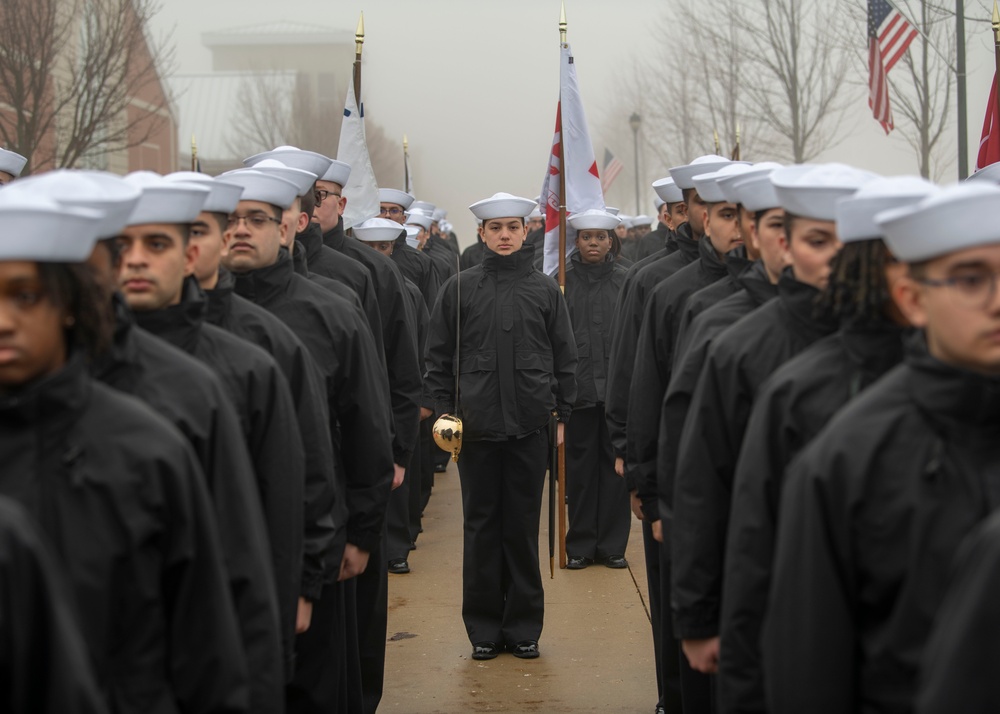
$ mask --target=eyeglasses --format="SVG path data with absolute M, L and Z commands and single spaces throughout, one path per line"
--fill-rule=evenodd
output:
M 387 208 L 380 208 L 380 215 L 387 215 L 397 217 L 403 215 L 404 211 L 398 207 L 391 207 Z
M 245 216 L 240 216 L 232 213 L 227 222 L 227 230 L 235 229 L 241 221 L 244 221 L 248 227 L 254 230 L 259 230 L 263 228 L 270 222 L 280 224 L 282 220 L 262 214 L 252 214 Z
M 337 194 L 326 190 L 317 189 L 314 193 L 315 202 L 317 206 L 322 204 L 329 196 L 333 196 L 337 198 L 341 198 L 341 194 Z
M 965 307 L 975 309 L 984 309 L 991 305 L 996 297 L 998 274 L 992 271 L 985 270 L 966 271 L 958 275 L 943 279 L 915 278 L 916 282 L 932 287 L 947 287 L 960 303 Z

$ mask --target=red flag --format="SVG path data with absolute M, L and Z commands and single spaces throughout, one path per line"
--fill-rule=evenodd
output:
M 975 169 L 978 171 L 986 166 L 1000 161 L 1000 127 L 998 127 L 997 104 L 997 78 L 995 74 L 991 87 Z

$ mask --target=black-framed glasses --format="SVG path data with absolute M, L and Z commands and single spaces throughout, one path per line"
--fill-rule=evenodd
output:
M 227 224 L 227 230 L 232 230 L 236 228 L 242 220 L 248 227 L 254 230 L 260 230 L 270 222 L 280 224 L 282 220 L 260 213 L 256 213 L 243 216 L 235 214 L 230 215 Z
M 380 208 L 380 216 L 385 215 L 396 217 L 402 216 L 404 214 L 404 210 L 399 207 L 394 206 L 390 207 L 384 207 Z
M 997 292 L 998 273 L 987 270 L 968 270 L 947 278 L 933 279 L 924 277 L 915 279 L 918 283 L 931 287 L 943 287 L 948 289 L 963 306 L 976 309 L 984 309 L 993 303 Z
M 322 204 L 328 197 L 333 196 L 337 198 L 341 198 L 341 194 L 337 194 L 326 190 L 318 189 L 314 191 L 315 202 L 317 206 Z

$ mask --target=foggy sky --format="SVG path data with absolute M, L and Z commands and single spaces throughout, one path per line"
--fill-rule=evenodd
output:
M 176 48 L 177 73 L 210 72 L 210 52 L 201 45 L 201 33 L 283 20 L 354 31 L 360 11 L 365 12 L 364 85 L 366 117 L 384 127 L 389 137 L 401 142 L 404 131 L 408 136 L 417 197 L 449 209 L 449 218 L 465 246 L 474 240 L 474 221 L 465 207 L 500 190 L 533 198 L 540 192 L 553 132 L 559 80 L 559 0 L 165 0 L 152 29 L 155 37 L 169 35 Z M 570 37 L 599 165 L 604 145 L 598 129 L 614 92 L 616 77 L 631 69 L 636 55 L 658 52 L 657 21 L 670 7 L 669 0 L 566 0 Z M 917 167 L 910 148 L 897 133 L 888 139 L 872 117 L 862 94 L 848 120 L 855 125 L 848 139 L 818 159 L 842 161 L 885 174 L 913 173 Z M 992 38 L 988 26 L 971 25 L 968 52 L 969 73 L 968 88 L 970 167 L 974 164 L 992 72 Z M 617 149 L 625 168 L 617 183 L 633 186 L 631 146 Z M 651 158 L 640 162 L 651 177 L 666 175 L 667 166 L 657 167 Z M 652 212 L 652 190 L 642 198 Z M 954 131 L 947 138 L 955 146 Z M 649 189 L 644 175 L 642 191 Z

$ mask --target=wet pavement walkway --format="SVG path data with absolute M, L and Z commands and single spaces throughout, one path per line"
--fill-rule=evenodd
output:
M 424 531 L 410 557 L 411 574 L 389 576 L 389 605 L 385 689 L 379 712 L 404 712 L 408 714 L 470 712 L 652 712 L 657 699 L 651 633 L 647 610 L 645 577 L 640 524 L 634 520 L 627 554 L 629 570 L 612 570 L 598 564 L 581 571 L 556 570 L 554 580 L 548 577 L 547 518 L 543 503 L 540 548 L 546 604 L 544 631 L 540 640 L 541 658 L 524 661 L 507 654 L 486 662 L 474 661 L 461 617 L 462 515 L 457 467 L 451 462 L 446 473 L 437 475 L 435 489 L 424 518 Z

